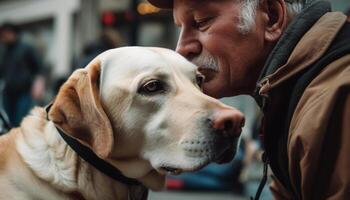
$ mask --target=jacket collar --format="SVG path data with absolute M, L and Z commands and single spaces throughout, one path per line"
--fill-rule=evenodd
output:
M 328 13 L 330 10 L 330 6 L 329 2 L 322 1 L 318 1 L 311 4 L 306 8 L 291 22 L 270 54 L 260 76 L 257 87 L 255 91 L 254 96 L 259 105 L 263 108 L 264 101 L 264 97 L 268 96 L 268 92 L 273 88 L 287 80 L 309 66 L 322 56 L 328 48 L 338 32 L 346 21 L 346 16 L 340 13 Z

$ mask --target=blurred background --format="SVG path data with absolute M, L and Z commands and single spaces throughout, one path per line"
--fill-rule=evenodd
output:
M 0 0 L 0 113 L 8 112 L 8 121 L 15 126 L 19 124 L 23 116 L 27 114 L 28 110 L 35 105 L 45 105 L 54 97 L 59 87 L 74 70 L 85 66 L 90 60 L 103 51 L 112 48 L 131 45 L 146 46 L 158 46 L 174 49 L 179 31 L 173 24 L 171 11 L 155 8 L 144 0 Z M 246 199 L 250 196 L 254 195 L 263 173 L 262 165 L 260 160 L 261 148 L 258 138 L 258 130 L 260 119 L 260 113 L 253 99 L 246 96 L 239 96 L 234 98 L 226 98 L 221 101 L 238 108 L 246 114 L 247 121 L 236 158 L 230 163 L 222 165 L 212 164 L 198 172 L 173 177 L 169 176 L 167 182 L 167 190 L 163 192 L 152 192 L 149 199 L 153 200 L 168 199 L 166 200 L 207 199 Z M 349 12 L 350 6 L 349 0 L 330 0 L 335 11 Z M 269 191 L 265 187 L 262 199 L 272 199 Z M 6 129 L 0 119 L 0 133 Z

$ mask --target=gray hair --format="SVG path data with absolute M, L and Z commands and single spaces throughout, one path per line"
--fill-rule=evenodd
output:
M 245 34 L 250 32 L 255 26 L 255 22 L 256 10 L 258 6 L 259 2 L 259 0 L 240 0 L 241 6 L 241 11 L 240 22 L 238 26 L 238 30 L 242 33 Z M 286 4 L 287 12 L 289 19 L 293 18 L 304 8 L 305 4 L 305 0 L 285 0 Z

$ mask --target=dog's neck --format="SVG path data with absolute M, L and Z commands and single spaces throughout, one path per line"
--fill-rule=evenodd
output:
M 32 110 L 31 114 L 24 119 L 21 125 L 21 133 L 17 139 L 16 144 L 17 150 L 22 157 L 22 158 L 34 172 L 38 176 L 54 185 L 64 191 L 69 191 L 78 189 L 77 180 L 77 172 L 79 164 L 82 164 L 79 159 L 76 153 L 69 148 L 67 146 L 58 134 L 51 134 L 56 132 L 52 123 L 48 123 L 44 117 L 42 110 L 37 108 Z
M 53 185 L 56 188 L 66 193 L 70 193 L 73 191 L 79 191 L 84 197 L 88 197 L 92 199 L 109 199 L 106 197 L 102 198 L 99 194 L 104 196 L 107 195 L 116 199 L 127 199 L 128 191 L 128 186 L 117 182 L 112 179 L 107 177 L 84 161 L 70 148 L 57 132 L 55 125 L 53 123 L 46 120 L 46 113 L 44 109 L 37 108 L 32 111 L 32 115 L 25 118 L 22 123 L 21 128 L 22 133 L 17 140 L 17 150 L 27 164 L 37 176 Z M 141 183 L 152 189 L 161 189 L 164 184 L 164 177 L 153 170 L 141 170 L 145 174 L 128 174 L 128 168 L 140 166 L 140 160 L 135 159 L 133 162 L 116 161 L 114 164 L 125 174 L 133 178 L 137 177 Z M 100 188 L 101 186 L 105 185 L 108 181 L 108 187 Z M 98 184 L 102 182 L 105 184 Z M 25 130 L 30 128 L 30 130 Z

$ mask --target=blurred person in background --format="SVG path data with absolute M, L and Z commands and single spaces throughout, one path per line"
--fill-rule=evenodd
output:
M 33 105 L 35 100 L 39 100 L 43 96 L 45 81 L 44 77 L 41 74 L 43 68 L 42 65 L 42 61 L 36 49 L 31 45 L 23 41 L 20 36 L 20 31 L 17 25 L 10 23 L 4 23 L 0 28 L 0 43 L 4 46 L 0 58 L 0 79 L 4 82 L 4 87 L 2 95 L 4 108 L 9 117 L 11 125 L 18 126 L 21 120 L 28 112 Z
M 243 94 L 251 94 L 262 109 L 264 116 L 262 123 L 262 139 L 265 151 L 264 168 L 269 164 L 275 177 L 270 185 L 275 199 L 347 199 L 350 195 L 350 156 L 350 79 L 350 25 L 343 13 L 331 11 L 330 3 L 326 1 L 300 0 L 222 0 L 218 1 L 204 0 L 147 0 L 152 4 L 161 8 L 173 9 L 174 23 L 181 29 L 176 50 L 199 67 L 200 71 L 205 75 L 203 90 L 206 94 L 218 98 Z M 261 186 L 255 198 L 259 198 Z M 264 170 L 264 180 L 268 174 Z
M 122 37 L 117 30 L 114 29 L 110 27 L 104 27 L 98 39 L 87 45 L 83 48 L 83 52 L 81 58 L 78 59 L 78 63 L 77 64 L 78 68 L 84 67 L 94 58 L 101 53 L 107 50 L 123 46 L 124 45 L 124 41 Z

